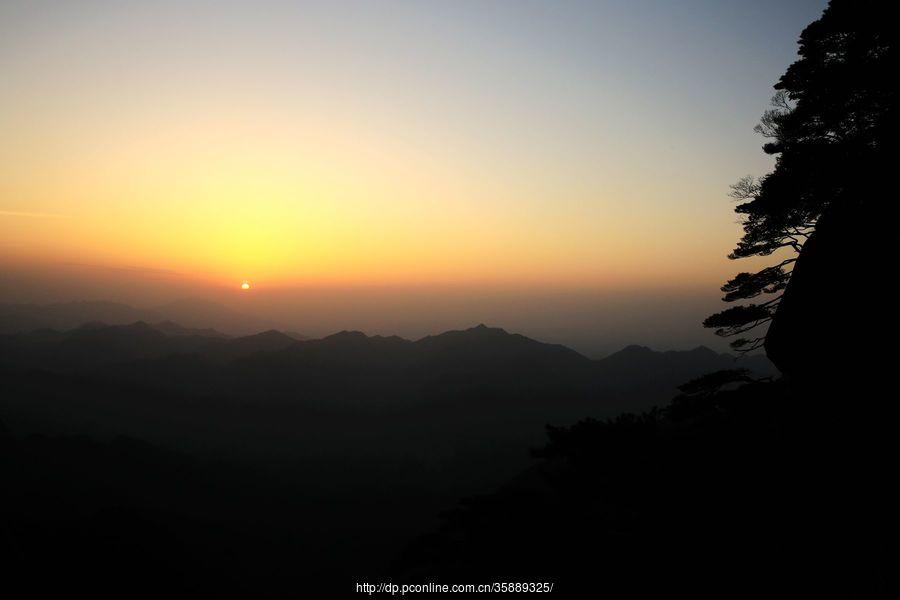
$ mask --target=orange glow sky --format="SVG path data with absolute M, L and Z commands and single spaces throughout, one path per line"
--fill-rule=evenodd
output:
M 740 266 L 724 259 L 740 232 L 727 195 L 729 184 L 747 173 L 762 174 L 771 167 L 752 129 L 780 73 L 793 59 L 798 31 L 821 11 L 822 1 L 791 3 L 646 2 L 546 3 L 522 2 L 167 2 L 4 3 L 0 11 L 0 251 L 0 268 L 41 273 L 70 263 L 133 273 L 167 271 L 199 288 L 237 287 L 246 279 L 258 290 L 304 286 L 437 285 L 613 290 L 715 289 Z

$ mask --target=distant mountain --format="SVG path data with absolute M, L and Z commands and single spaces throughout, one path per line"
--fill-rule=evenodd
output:
M 709 372 L 741 366 L 763 376 L 771 374 L 771 367 L 757 360 L 736 362 L 734 357 L 701 347 L 690 351 L 659 352 L 633 345 L 604 359 L 595 361 L 563 346 L 541 342 L 484 325 L 410 341 L 396 336 L 369 336 L 359 331 L 344 331 L 319 339 L 301 341 L 276 330 L 228 339 L 215 330 L 191 329 L 166 320 L 155 326 L 141 321 L 126 325 L 87 324 L 66 332 L 39 330 L 32 333 L 0 336 L 0 365 L 65 373 L 80 373 L 110 381 L 125 382 L 170 393 L 200 393 L 235 400 L 251 398 L 254 404 L 335 410 L 425 410 L 450 411 L 442 418 L 471 421 L 470 428 L 511 419 L 525 419 L 537 432 L 545 422 L 565 422 L 588 415 L 609 415 L 625 410 L 642 410 L 668 401 L 681 383 Z
M 109 325 L 125 325 L 140 321 L 157 324 L 156 328 L 170 335 L 201 335 L 207 337 L 222 337 L 230 335 L 246 335 L 279 328 L 279 324 L 269 320 L 247 315 L 218 303 L 205 300 L 188 298 L 147 309 L 137 308 L 120 303 L 84 301 L 41 305 L 33 304 L 0 304 L 0 334 L 22 333 L 40 329 L 69 330 L 90 322 L 100 322 Z M 301 333 L 288 334 L 295 339 L 305 339 Z
M 369 336 L 359 331 L 342 331 L 323 338 L 301 341 L 290 348 L 289 354 L 285 353 L 281 357 L 297 362 L 306 362 L 320 366 L 365 368 L 377 366 L 386 367 L 403 367 L 409 364 L 413 358 L 412 342 L 396 336 L 385 337 L 381 336 Z M 257 357 L 257 361 L 263 358 Z
M 491 328 L 482 324 L 463 331 L 450 331 L 437 335 L 425 337 L 415 342 L 417 350 L 432 361 L 450 361 L 458 363 L 478 364 L 482 366 L 489 364 L 501 368 L 507 368 L 512 364 L 532 364 L 537 367 L 542 368 L 552 365 L 579 364 L 587 364 L 590 360 L 571 349 L 559 345 L 542 343 L 518 334 L 511 334 L 500 328 Z
M 167 319 L 188 327 L 199 328 L 210 328 L 231 335 L 246 335 L 263 331 L 279 328 L 279 323 L 270 320 L 259 318 L 241 313 L 216 302 L 195 298 L 186 298 L 177 300 L 166 304 L 154 307 L 153 311 Z
M 710 371 L 739 368 L 747 369 L 761 376 L 772 376 L 777 374 L 777 370 L 764 355 L 736 356 L 726 353 L 719 353 L 705 346 L 699 346 L 691 350 L 683 351 L 656 351 L 643 346 L 632 345 L 597 361 L 598 370 L 609 375 L 615 375 L 627 381 L 640 378 L 644 374 L 651 372 L 656 373 L 664 373 L 676 378 L 696 373 L 699 368 Z
M 777 375 L 777 371 L 764 355 L 737 357 L 727 353 L 718 353 L 704 346 L 700 346 L 688 351 L 669 351 L 659 352 L 643 346 L 632 345 L 595 362 L 594 393 L 605 398 L 607 403 L 616 411 L 644 410 L 655 404 L 665 403 L 675 392 L 674 387 L 700 375 L 722 370 L 740 368 L 750 370 L 756 377 L 769 377 Z M 640 399 L 654 399 L 650 404 Z
M 268 354 L 255 354 L 231 368 L 231 377 L 239 380 L 234 384 L 275 391 L 262 379 L 276 376 L 282 389 L 290 393 L 313 386 L 326 395 L 352 382 L 362 395 L 367 390 L 379 398 L 401 398 L 400 390 L 429 388 L 441 393 L 458 384 L 470 386 L 480 382 L 503 387 L 520 385 L 521 381 L 542 379 L 544 383 L 553 382 L 565 373 L 580 377 L 588 373 L 592 362 L 576 352 L 562 346 L 543 343 L 499 329 L 481 325 L 465 330 L 447 332 L 413 341 L 394 336 L 370 336 L 358 331 L 342 331 L 324 338 L 285 344 L 284 351 Z
M 170 320 L 166 320 L 158 323 L 152 324 L 154 328 L 168 335 L 179 336 L 195 336 L 221 338 L 228 338 L 229 336 L 214 329 L 210 328 L 189 328 L 181 325 Z
M 154 359 L 166 356 L 205 352 L 213 345 L 224 341 L 221 337 L 171 336 L 150 324 L 140 321 L 125 325 L 109 325 L 93 321 L 64 332 L 44 329 L 31 332 L 0 336 L 0 363 L 61 372 L 71 372 L 134 361 Z
M 0 333 L 21 333 L 43 328 L 63 331 L 72 329 L 90 322 L 100 322 L 112 325 L 129 324 L 137 321 L 154 322 L 164 319 L 161 314 L 152 310 L 135 308 L 121 303 L 97 301 L 82 301 L 78 302 L 56 303 L 43 305 L 31 304 L 0 304 Z
M 257 334 L 230 339 L 223 343 L 210 348 L 207 355 L 218 361 L 228 361 L 260 353 L 270 353 L 285 349 L 298 343 L 294 338 L 276 330 L 269 330 Z
M 510 390 L 529 386 L 529 393 L 554 386 L 583 394 L 620 398 L 622 394 L 645 401 L 665 400 L 680 383 L 708 372 L 740 366 L 763 376 L 775 373 L 763 357 L 749 357 L 737 363 L 735 357 L 699 347 L 689 351 L 657 352 L 645 347 L 630 346 L 601 360 L 591 360 L 564 346 L 544 343 L 482 324 L 466 330 L 450 331 L 413 341 L 397 337 L 370 336 L 358 331 L 343 331 L 320 339 L 299 340 L 275 329 L 232 339 L 214 329 L 188 328 L 169 320 L 153 325 L 140 321 L 124 325 L 110 325 L 92 321 L 65 332 L 50 329 L 0 336 L 0 361 L 46 369 L 113 366 L 121 363 L 191 355 L 215 364 L 229 364 L 217 382 L 222 390 L 263 390 L 274 396 L 294 395 L 313 386 L 326 397 L 352 383 L 357 395 L 375 393 L 379 398 L 400 397 L 399 390 L 417 389 L 416 396 L 427 390 L 441 396 L 462 387 L 496 388 L 498 395 L 510 396 Z M 147 374 L 153 370 L 152 365 L 145 365 Z M 160 372 L 160 382 L 168 381 Z

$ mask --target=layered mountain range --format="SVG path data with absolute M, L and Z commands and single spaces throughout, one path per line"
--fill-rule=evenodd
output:
M 362 565 L 384 569 L 387 560 L 416 535 L 435 526 L 435 516 L 464 496 L 488 492 L 530 466 L 529 449 L 545 444 L 545 425 L 568 426 L 585 417 L 605 417 L 667 403 L 683 382 L 715 370 L 746 368 L 763 378 L 773 372 L 763 357 L 737 358 L 702 347 L 687 351 L 660 352 L 633 345 L 600 360 L 592 360 L 570 349 L 483 325 L 412 340 L 346 331 L 307 341 L 271 328 L 240 337 L 200 319 L 181 322 L 156 313 L 138 315 L 120 306 L 108 313 L 89 303 L 59 307 L 5 311 L 8 333 L 0 335 L 0 437 L 15 449 L 20 512 L 31 515 L 17 535 L 35 548 L 74 549 L 86 539 L 103 549 L 102 531 L 128 532 L 163 557 L 181 543 L 193 557 L 214 557 L 217 565 L 235 555 L 259 573 L 288 573 L 302 560 L 304 572 L 358 572 Z M 62 517 L 78 524 L 83 514 L 94 514 L 86 533 L 73 537 L 68 530 L 45 531 L 43 523 Z M 129 507 L 128 512 L 107 514 L 109 504 Z M 229 542 L 219 547 L 223 530 Z

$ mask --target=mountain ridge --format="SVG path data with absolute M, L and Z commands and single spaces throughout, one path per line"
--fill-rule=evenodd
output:
M 216 331 L 224 335 L 246 335 L 274 328 L 283 329 L 282 325 L 274 321 L 245 314 L 218 302 L 194 298 L 183 298 L 164 304 L 147 308 L 138 308 L 122 303 L 106 301 L 77 301 L 42 304 L 13 303 L 0 303 L 0 334 L 21 333 L 43 328 L 68 330 L 93 321 L 101 322 L 111 325 L 124 325 L 139 321 L 150 323 L 163 323 L 169 321 L 183 328 Z M 305 337 L 295 331 L 294 336 Z
M 462 360 L 490 359 L 492 351 L 504 352 L 506 357 L 539 350 L 565 359 L 600 365 L 612 365 L 639 360 L 665 360 L 670 358 L 691 357 L 738 361 L 738 358 L 728 353 L 719 353 L 703 345 L 687 350 L 655 350 L 646 346 L 633 344 L 600 359 L 591 359 L 563 345 L 541 342 L 517 333 L 509 333 L 505 329 L 481 324 L 466 329 L 450 330 L 412 340 L 398 336 L 369 335 L 359 330 L 343 330 L 318 338 L 298 339 L 290 333 L 272 328 L 256 333 L 240 336 L 230 336 L 211 328 L 200 329 L 187 327 L 168 319 L 154 323 L 142 320 L 121 324 L 115 324 L 99 321 L 89 321 L 67 330 L 41 328 L 26 332 L 0 334 L 3 337 L 52 341 L 62 337 L 69 345 L 100 337 L 109 339 L 115 337 L 124 339 L 131 337 L 143 341 L 151 339 L 160 342 L 166 338 L 173 338 L 169 353 L 178 354 L 184 346 L 173 340 L 204 340 L 224 346 L 242 346 L 261 352 L 271 352 L 294 348 L 369 346 L 389 344 L 394 347 L 405 347 L 423 353 L 432 353 L 452 358 L 454 353 L 460 353 L 455 358 Z M 770 371 L 756 355 L 739 359 L 754 364 L 758 370 Z

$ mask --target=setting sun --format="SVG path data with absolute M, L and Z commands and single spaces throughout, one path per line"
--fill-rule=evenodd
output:
M 249 283 L 249 282 L 244 281 L 241 285 L 241 289 L 244 290 L 249 290 L 251 287 Z

